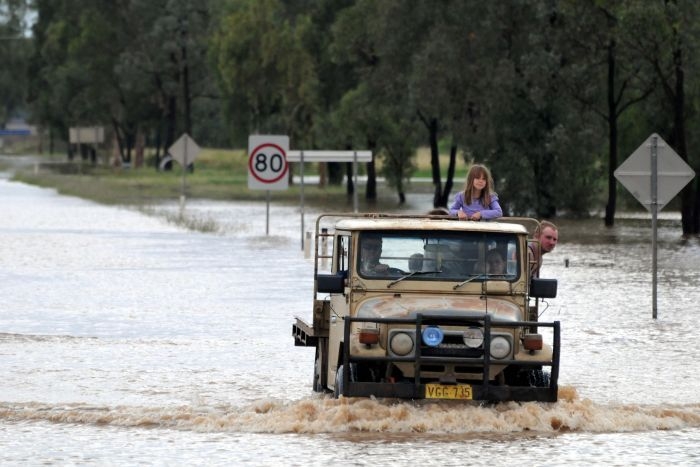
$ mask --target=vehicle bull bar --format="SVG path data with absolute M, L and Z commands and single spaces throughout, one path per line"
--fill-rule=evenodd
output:
M 418 313 L 415 318 L 363 318 L 345 316 L 344 321 L 344 338 L 342 346 L 343 361 L 342 388 L 341 394 L 346 397 L 367 397 L 425 399 L 425 384 L 421 383 L 421 366 L 425 364 L 441 364 L 459 363 L 481 367 L 482 377 L 480 382 L 468 382 L 472 387 L 472 399 L 484 401 L 527 401 L 556 402 L 558 393 L 558 383 L 560 352 L 560 322 L 506 321 L 494 320 L 487 314 L 481 317 L 457 317 L 453 315 L 426 315 Z M 500 365 L 514 366 L 520 369 L 539 369 L 550 366 L 550 377 L 548 386 L 538 387 L 531 384 L 513 385 L 501 384 L 489 380 L 490 368 L 493 362 L 489 352 L 492 327 L 505 328 L 530 328 L 545 327 L 553 329 L 551 360 L 497 360 L 495 364 Z M 405 357 L 389 355 L 379 357 L 356 356 L 350 355 L 350 336 L 352 324 L 360 322 L 383 324 L 394 324 L 415 325 L 416 342 L 414 355 Z M 423 326 L 430 325 L 451 326 L 470 325 L 475 322 L 483 323 L 484 340 L 482 357 L 464 357 L 424 356 L 421 352 L 420 337 Z M 350 364 L 361 362 L 414 362 L 414 378 L 407 378 L 403 381 L 387 382 L 351 381 Z

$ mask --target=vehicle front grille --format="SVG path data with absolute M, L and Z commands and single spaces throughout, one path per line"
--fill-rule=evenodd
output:
M 435 347 L 421 346 L 421 355 L 431 357 L 454 357 L 475 358 L 479 358 L 483 357 L 483 349 L 479 348 L 475 349 L 467 347 L 466 345 L 444 343 Z

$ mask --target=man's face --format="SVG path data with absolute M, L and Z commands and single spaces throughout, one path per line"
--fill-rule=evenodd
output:
M 362 244 L 362 255 L 363 261 L 373 263 L 377 262 L 381 254 L 382 248 L 382 244 L 381 240 L 375 239 L 365 239 Z
M 550 227 L 545 227 L 542 231 L 539 239 L 540 241 L 542 252 L 545 253 L 551 252 L 556 246 L 558 241 L 558 232 Z

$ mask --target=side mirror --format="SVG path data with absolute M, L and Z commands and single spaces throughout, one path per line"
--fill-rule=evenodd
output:
M 537 298 L 555 298 L 557 294 L 557 285 L 558 283 L 556 279 L 550 279 L 532 278 L 530 285 L 530 296 Z
M 317 274 L 316 279 L 318 292 L 327 293 L 343 293 L 345 286 L 345 280 L 347 275 L 347 271 L 341 271 L 335 274 Z

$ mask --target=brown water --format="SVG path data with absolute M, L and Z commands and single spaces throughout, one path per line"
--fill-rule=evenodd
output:
M 700 244 L 697 239 L 681 240 L 678 213 L 663 213 L 659 228 L 658 319 L 652 320 L 650 220 L 645 212 L 619 219 L 614 229 L 604 229 L 600 220 L 561 222 L 560 246 L 546 258 L 542 276 L 559 278 L 559 298 L 550 300 L 542 318 L 562 321 L 562 357 L 560 401 L 554 404 L 533 403 L 484 405 L 363 399 L 334 400 L 311 392 L 313 349 L 294 348 L 290 329 L 294 316 L 310 317 L 313 266 L 300 249 L 300 211 L 295 208 L 270 206 L 269 235 L 265 235 L 266 204 L 189 202 L 185 214 L 218 225 L 217 234 L 193 233 L 168 224 L 158 213 L 177 209 L 176 205 L 156 207 L 154 215 L 102 206 L 0 179 L 0 408 L 0 462 L 4 465 L 68 464 L 73 465 L 234 465 L 416 465 L 496 465 L 526 463 L 538 465 L 699 465 L 700 417 L 697 329 L 700 270 Z M 424 199 L 414 199 L 412 207 L 423 210 Z M 311 227 L 315 213 L 306 213 L 305 224 Z

